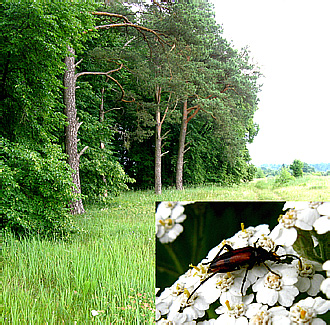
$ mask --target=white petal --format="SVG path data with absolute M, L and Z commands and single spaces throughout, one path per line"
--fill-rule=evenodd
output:
M 297 227 L 303 230 L 312 230 L 312 225 L 308 224 L 310 223 L 305 222 L 305 220 L 301 220 L 297 219 L 295 225 Z
M 327 323 L 323 320 L 319 318 L 314 318 L 312 321 L 311 325 L 327 325 Z
M 300 201 L 289 201 L 284 204 L 283 211 L 284 211 L 290 208 L 291 209 L 299 210 L 308 208 L 309 207 L 309 203 L 308 202 Z
M 251 318 L 260 311 L 267 310 L 267 307 L 268 306 L 263 305 L 260 303 L 253 303 L 247 306 L 247 312 L 246 310 L 245 315 L 249 318 Z M 265 306 L 266 308 L 264 308 Z
M 320 216 L 317 210 L 318 209 L 309 208 L 307 209 L 305 209 L 298 212 L 297 216 L 298 220 L 297 221 L 299 220 L 307 224 L 309 227 L 313 225 L 313 224 Z M 304 229 L 306 230 L 311 230 L 309 229 Z M 301 228 L 303 229 L 305 228 Z M 296 224 L 297 226 L 297 223 Z
M 171 218 L 174 219 L 176 219 L 183 214 L 184 210 L 184 207 L 181 205 L 176 205 L 172 210 L 171 214 Z
M 320 205 L 317 209 L 320 215 L 330 216 L 330 202 L 324 202 L 324 203 Z
M 320 290 L 320 286 L 324 279 L 324 277 L 320 274 L 315 274 L 311 280 L 310 287 L 307 292 L 310 296 L 316 296 Z
M 156 234 L 158 238 L 162 237 L 162 235 L 163 237 L 166 231 L 164 226 L 158 225 L 157 226 L 157 232 Z
M 309 289 L 311 284 L 310 283 L 310 279 L 306 277 L 299 277 L 298 280 L 299 281 L 295 284 L 297 288 L 298 288 L 300 292 L 305 292 Z
M 270 306 L 272 306 L 277 302 L 278 298 L 278 292 L 274 290 L 267 288 L 264 287 L 263 290 L 258 291 L 256 296 L 257 302 L 265 304 L 267 304 Z
M 327 260 L 323 265 L 322 267 L 324 271 L 325 270 L 330 271 L 330 260 Z
M 170 202 L 162 202 L 158 205 L 156 215 L 156 220 L 157 218 L 161 218 L 165 219 L 170 216 L 172 208 L 170 207 L 169 203 L 172 203 Z
M 235 325 L 247 325 L 248 323 L 248 319 L 245 317 L 241 317 L 237 319 L 236 320 Z
M 324 280 L 321 285 L 320 288 L 321 291 L 326 294 L 327 298 L 330 299 L 330 278 L 328 278 Z
M 278 301 L 281 305 L 287 307 L 291 306 L 296 295 L 297 296 L 299 294 L 299 290 L 295 287 L 291 286 L 284 286 L 280 292 L 279 291 L 279 296 Z
M 328 216 L 322 216 L 314 222 L 313 226 L 318 234 L 324 234 L 330 231 L 330 217 Z
M 169 231 L 168 235 L 171 240 L 172 241 L 177 238 L 177 237 L 183 230 L 183 226 L 181 224 L 177 224 Z
M 330 301 L 328 300 L 323 299 L 320 297 L 316 297 L 315 300 L 314 306 L 313 306 L 317 313 L 318 314 L 323 314 L 330 310 Z
M 183 215 L 178 216 L 175 220 L 176 223 L 180 223 L 184 221 L 186 219 L 186 215 L 185 214 L 181 214 Z

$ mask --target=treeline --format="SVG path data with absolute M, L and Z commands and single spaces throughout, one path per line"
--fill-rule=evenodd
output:
M 294 174 L 294 171 L 298 169 L 304 174 L 316 174 L 324 176 L 330 175 L 330 164 L 323 163 L 317 164 L 309 164 L 302 162 L 298 160 L 294 160 L 294 161 L 291 165 L 281 164 L 264 164 L 260 165 L 257 169 L 256 176 L 258 178 L 265 177 L 276 176 L 280 175 L 282 169 L 286 169 L 292 174 Z
M 251 163 L 246 144 L 253 141 L 259 129 L 252 118 L 257 108 L 260 71 L 252 62 L 247 48 L 237 51 L 222 35 L 222 27 L 216 24 L 212 5 L 206 1 L 187 3 L 189 1 L 154 2 L 150 5 L 142 4 L 132 6 L 121 4 L 59 2 L 49 3 L 33 2 L 5 3 L 0 6 L 1 34 L 0 79 L 3 155 L 4 225 L 19 232 L 46 233 L 56 228 L 61 233 L 74 227 L 68 213 L 84 213 L 84 200 L 104 200 L 129 187 L 144 188 L 154 187 L 156 192 L 160 194 L 162 185 L 173 186 L 181 190 L 184 184 L 218 183 L 231 184 L 253 179 L 256 169 Z

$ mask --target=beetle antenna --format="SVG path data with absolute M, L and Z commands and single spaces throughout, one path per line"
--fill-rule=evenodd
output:
M 302 263 L 301 258 L 295 255 L 291 254 L 285 254 L 287 255 L 278 256 L 281 257 L 291 257 L 295 258 L 299 260 L 299 266 L 301 270 L 302 268 Z
M 189 300 L 193 295 L 200 287 L 203 284 L 212 277 L 216 274 L 219 274 L 217 273 L 212 273 L 209 277 L 203 280 L 192 292 L 189 296 L 186 302 L 187 304 Z

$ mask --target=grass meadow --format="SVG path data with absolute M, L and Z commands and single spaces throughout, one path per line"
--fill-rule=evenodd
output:
M 273 179 L 262 179 L 232 187 L 221 187 L 213 185 L 189 188 L 179 192 L 172 189 L 167 189 L 158 197 L 151 191 L 132 191 L 124 193 L 117 197 L 106 206 L 87 206 L 87 211 L 85 215 L 75 217 L 77 224 L 85 230 L 68 241 L 54 241 L 36 238 L 18 240 L 7 234 L 3 236 L 1 263 L 3 296 L 1 305 L 2 315 L 1 324 L 154 324 L 155 264 L 155 256 L 154 217 L 155 201 L 168 200 L 178 201 L 183 200 L 296 200 L 321 201 L 330 200 L 330 177 L 305 176 L 281 187 L 276 187 Z

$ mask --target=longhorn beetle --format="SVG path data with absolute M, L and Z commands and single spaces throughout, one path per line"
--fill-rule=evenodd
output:
M 275 253 L 281 245 L 277 245 L 274 251 L 268 251 L 260 246 L 258 247 L 256 246 L 257 240 L 253 246 L 249 246 L 237 249 L 233 249 L 230 245 L 226 244 L 222 247 L 215 257 L 211 262 L 201 263 L 205 265 L 210 263 L 207 273 L 212 273 L 209 277 L 203 280 L 192 292 L 187 299 L 187 304 L 189 300 L 198 289 L 203 284 L 217 273 L 225 273 L 230 272 L 241 269 L 242 267 L 247 266 L 245 274 L 243 280 L 241 288 L 241 293 L 243 296 L 243 289 L 246 279 L 248 271 L 252 269 L 256 265 L 264 264 L 265 267 L 272 273 L 280 277 L 280 276 L 269 268 L 264 262 L 268 260 L 273 261 L 277 263 L 281 262 L 283 257 L 290 257 L 297 258 L 301 267 L 302 263 L 300 257 L 290 254 L 282 255 L 280 256 Z M 225 247 L 228 251 L 222 254 L 221 253 Z

